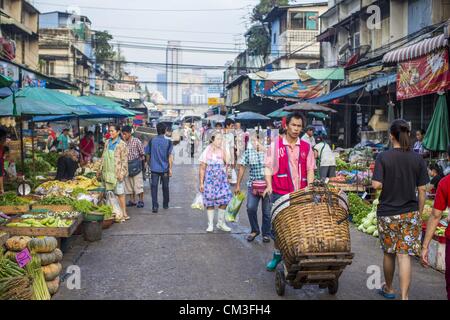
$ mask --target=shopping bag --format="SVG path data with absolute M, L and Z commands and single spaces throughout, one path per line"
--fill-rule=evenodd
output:
M 191 206 L 192 209 L 201 210 L 203 211 L 205 208 L 204 209 L 203 197 L 202 193 L 197 193 L 197 194 Z
M 114 216 L 115 216 L 115 220 L 121 220 L 124 218 L 124 214 L 120 206 L 119 201 L 116 195 L 111 191 L 108 191 L 106 195 L 106 204 L 112 207 Z
M 239 193 L 234 195 L 232 199 L 228 205 L 226 211 L 226 221 L 229 222 L 238 222 L 238 218 L 240 209 L 244 201 L 246 196 L 245 193 L 241 192 Z
M 230 171 L 229 178 L 229 183 L 232 185 L 236 185 L 237 183 L 237 174 L 235 169 L 231 169 Z

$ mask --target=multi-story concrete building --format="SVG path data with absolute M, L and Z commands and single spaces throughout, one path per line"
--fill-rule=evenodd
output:
M 40 15 L 39 31 L 40 35 L 39 48 L 39 52 L 41 72 L 46 74 L 68 82 L 79 88 L 80 92 L 84 94 L 95 91 L 95 57 L 92 44 L 92 40 L 91 21 L 85 16 L 77 16 L 67 12 L 56 12 L 45 13 Z
M 267 22 L 271 37 L 271 50 L 268 63 L 273 69 L 286 68 L 308 69 L 318 67 L 320 60 L 320 45 L 317 41 L 316 38 L 319 33 L 320 25 L 319 16 L 323 14 L 327 9 L 327 2 L 318 2 L 320 3 L 300 4 L 286 6 L 276 7 L 265 17 L 265 22 Z

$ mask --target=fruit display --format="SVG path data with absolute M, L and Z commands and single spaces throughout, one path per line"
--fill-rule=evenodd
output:
M 78 176 L 73 180 L 65 182 L 57 181 L 50 181 L 42 184 L 35 190 L 36 194 L 44 195 L 61 196 L 67 196 L 71 194 L 74 190 L 78 190 L 82 189 L 86 190 L 93 189 L 100 187 L 99 181 L 95 178 L 91 179 L 81 176 Z

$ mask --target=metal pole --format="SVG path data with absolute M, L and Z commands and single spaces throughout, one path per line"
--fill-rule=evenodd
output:
M 22 171 L 23 171 L 24 171 L 25 166 L 24 161 L 25 160 L 24 157 L 25 157 L 24 152 L 23 133 L 23 119 L 21 115 L 20 120 L 20 137 L 21 155 L 21 161 Z M 22 182 L 22 188 L 23 186 L 22 193 L 25 194 L 25 186 Z M 25 181 L 25 174 L 22 172 L 23 178 L 23 182 Z
M 32 148 L 32 159 L 33 175 L 36 176 L 36 170 L 35 157 L 35 153 L 34 136 L 34 122 L 31 122 L 31 130 Z
M 80 121 L 80 117 L 77 117 L 77 122 L 79 137 L 79 142 L 81 142 L 81 132 Z M 79 157 L 79 162 L 81 162 L 81 150 L 80 148 L 78 153 Z M 79 145 L 81 145 L 80 143 Z

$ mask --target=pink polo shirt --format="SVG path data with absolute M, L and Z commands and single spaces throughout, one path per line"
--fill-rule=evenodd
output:
M 289 155 L 289 163 L 291 175 L 293 182 L 295 190 L 299 190 L 301 185 L 301 173 L 298 166 L 299 162 L 301 140 L 299 138 L 296 143 L 293 147 L 288 143 L 285 137 L 283 139 L 283 143 L 287 148 Z M 278 171 L 278 159 L 273 159 L 273 155 L 277 152 L 272 152 L 276 149 L 275 145 L 276 141 L 273 141 L 269 150 L 267 151 L 272 151 L 267 153 L 266 158 L 266 168 L 270 169 L 273 175 Z M 310 151 L 307 158 L 307 172 L 316 169 L 316 163 L 313 151 L 310 146 Z
M 301 142 L 300 137 L 297 141 L 294 147 L 293 147 L 287 142 L 286 138 L 283 138 L 283 143 L 287 148 L 289 155 L 289 159 L 291 174 L 295 190 L 300 190 L 300 185 L 301 179 L 302 179 L 298 164 L 299 164 L 300 150 L 300 146 Z M 307 158 L 307 171 L 314 170 L 316 169 L 316 163 L 314 153 L 310 147 L 310 151 Z

